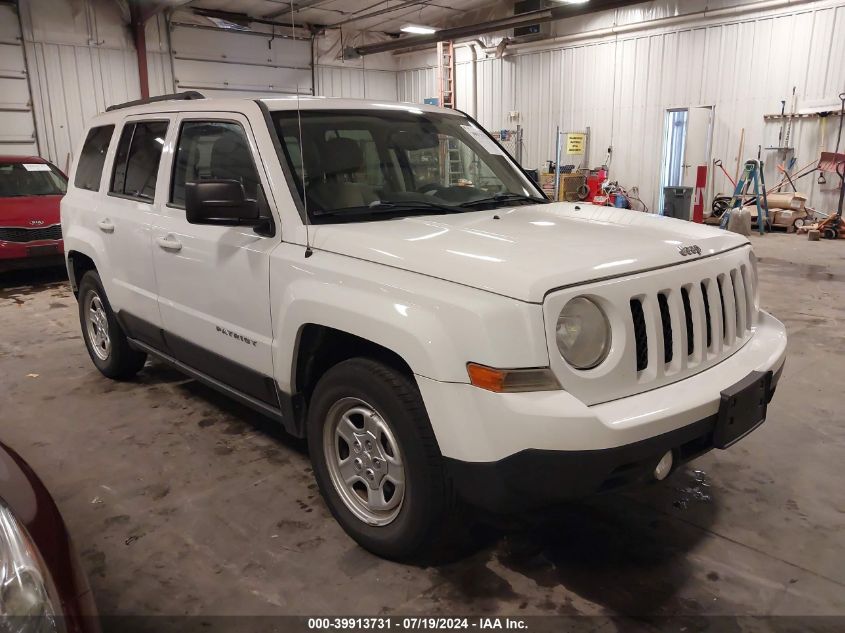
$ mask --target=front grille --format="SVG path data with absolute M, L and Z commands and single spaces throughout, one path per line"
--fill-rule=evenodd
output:
M 665 375 L 684 366 L 690 366 L 719 357 L 730 348 L 747 337 L 752 327 L 753 290 L 747 265 L 743 263 L 725 272 L 675 288 L 663 290 L 651 296 L 639 296 L 630 300 L 636 352 L 636 371 L 641 373 L 655 357 L 662 364 Z M 652 342 L 646 335 L 650 331 L 661 335 L 659 340 Z M 648 320 L 653 321 L 654 327 L 649 329 Z M 654 345 L 658 348 L 652 351 L 649 345 Z
M 23 243 L 46 240 L 58 240 L 62 239 L 61 225 L 57 224 L 52 226 L 32 228 L 12 227 L 0 227 L 0 241 Z

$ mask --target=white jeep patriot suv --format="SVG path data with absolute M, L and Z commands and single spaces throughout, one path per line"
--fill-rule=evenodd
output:
M 784 363 L 786 338 L 782 324 L 759 308 L 755 259 L 748 241 L 738 235 L 688 222 L 612 208 L 549 202 L 503 148 L 472 119 L 457 111 L 420 105 L 316 98 L 206 99 L 194 92 L 114 107 L 92 120 L 61 208 L 69 277 L 78 299 L 82 333 L 93 363 L 108 378 L 129 378 L 153 355 L 280 422 L 289 433 L 306 438 L 320 490 L 333 515 L 354 539 L 377 554 L 399 559 L 417 556 L 441 539 L 460 505 L 501 513 L 525 510 L 637 482 L 664 478 L 680 464 L 713 448 L 726 448 L 761 424 Z

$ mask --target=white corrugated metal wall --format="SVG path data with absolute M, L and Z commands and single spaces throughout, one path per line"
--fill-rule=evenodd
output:
M 0 152 L 37 153 L 66 168 L 80 140 L 87 120 L 110 105 L 140 98 L 136 55 L 121 5 L 113 0 L 19 0 L 24 47 L 20 47 L 18 18 L 10 5 L 0 3 L 0 106 L 5 108 L 0 125 L 0 140 L 20 140 L 24 142 L 0 145 Z M 171 34 L 163 14 L 147 22 L 146 34 L 150 95 L 164 94 L 177 90 L 198 89 L 210 95 L 238 95 L 265 96 L 275 93 L 311 93 L 311 40 L 290 40 L 269 33 L 252 34 L 178 26 L 180 19 L 190 24 L 192 16 L 177 11 Z M 394 57 L 383 55 L 348 64 L 338 60 L 338 45 L 333 34 L 321 42 L 327 53 L 315 69 L 317 95 L 397 99 Z M 30 91 L 26 79 L 23 50 L 29 67 Z M 171 59 L 170 42 L 175 50 Z
M 20 30 L 18 14 L 15 5 L 9 2 L 0 2 L 0 153 L 15 155 L 33 155 L 38 153 L 24 48 Z
M 654 210 L 658 197 L 663 118 L 666 108 L 715 105 L 715 121 L 712 157 L 722 159 L 731 173 L 736 162 L 740 132 L 745 127 L 745 159 L 756 156 L 757 145 L 776 145 L 779 123 L 764 123 L 762 115 L 779 112 L 781 103 L 796 85 L 800 108 L 827 105 L 838 108 L 838 94 L 845 89 L 845 2 L 826 1 L 741 14 L 733 18 L 704 19 L 681 26 L 652 28 L 535 50 L 520 50 L 502 58 L 477 61 L 477 119 L 490 130 L 513 126 L 507 114 L 516 109 L 525 130 L 524 165 L 535 168 L 554 155 L 554 129 L 559 123 L 564 130 L 592 129 L 590 164 L 601 164 L 608 146 L 613 146 L 611 177 L 627 187 L 639 186 L 642 197 Z M 435 72 L 424 55 L 420 67 L 399 71 L 398 87 L 400 100 L 417 101 L 436 94 Z M 819 119 L 803 119 L 793 127 L 795 153 L 799 167 L 819 156 Z M 457 85 L 458 106 L 472 113 L 472 104 L 461 95 L 473 95 L 471 64 L 465 57 L 458 62 Z M 835 200 L 833 185 L 819 187 L 812 176 L 800 182 L 819 209 L 831 208 Z M 838 116 L 828 120 L 825 146 L 833 150 Z M 727 191 L 731 184 L 717 171 L 714 182 L 716 191 Z M 770 184 L 776 177 L 774 160 L 768 160 L 766 176 Z M 596 15 L 593 25 L 609 26 L 607 16 Z M 649 20 L 665 13 L 650 11 Z M 412 58 L 403 60 L 405 66 L 415 63 Z
M 368 34 L 345 35 L 338 31 L 328 31 L 315 40 L 315 72 L 318 95 L 354 98 L 365 98 L 397 100 L 396 58 L 389 54 L 379 54 L 355 60 L 343 60 L 342 51 L 346 47 L 375 41 L 375 36 Z
M 397 78 L 396 71 L 337 66 L 317 65 L 316 72 L 317 94 L 330 97 L 365 98 L 392 100 L 397 100 Z
M 44 0 L 24 0 L 19 4 L 28 64 L 40 154 L 66 169 L 87 119 L 111 104 L 139 97 L 138 78 L 135 54 L 117 4 L 106 0 L 91 0 L 75 3 Z

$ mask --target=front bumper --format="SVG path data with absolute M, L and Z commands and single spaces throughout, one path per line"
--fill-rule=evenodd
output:
M 24 243 L 0 241 L 0 271 L 24 269 L 63 265 L 64 255 L 63 240 L 44 240 Z
M 490 393 L 467 384 L 442 383 L 418 376 L 417 380 L 441 450 L 458 491 L 473 504 L 497 511 L 548 504 L 589 494 L 649 478 L 657 462 L 667 450 L 674 450 L 677 465 L 711 449 L 722 392 L 754 372 L 773 373 L 770 398 L 785 361 L 786 337 L 782 323 L 761 311 L 754 336 L 738 351 L 710 369 L 664 387 L 589 407 L 565 391 L 501 394 Z
M 494 462 L 468 462 L 445 458 L 446 467 L 459 495 L 473 505 L 495 513 L 505 513 L 546 506 L 624 487 L 654 481 L 654 470 L 665 453 L 671 451 L 673 456 L 673 469 L 709 451 L 718 445 L 715 436 L 718 415 L 714 415 L 670 432 L 620 447 L 580 451 L 554 451 L 538 449 L 528 449 Z M 771 377 L 771 387 L 766 399 L 771 400 L 782 371 L 783 365 Z

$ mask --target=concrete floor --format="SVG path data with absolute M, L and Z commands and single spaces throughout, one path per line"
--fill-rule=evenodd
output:
M 384 562 L 357 547 L 331 518 L 318 494 L 303 445 L 272 429 L 272 424 L 159 363 L 150 363 L 134 382 L 115 383 L 100 376 L 89 361 L 80 336 L 75 301 L 60 271 L 0 275 L 0 438 L 23 455 L 50 487 L 76 540 L 102 614 L 470 614 L 845 615 L 845 422 L 841 414 L 845 369 L 845 242 L 809 243 L 805 237 L 777 234 L 753 239 L 759 255 L 763 306 L 787 324 L 790 336 L 788 363 L 766 425 L 729 451 L 711 452 L 663 484 L 554 511 L 541 523 L 511 530 L 484 531 L 476 548 L 459 561 L 439 567 L 420 568 Z

